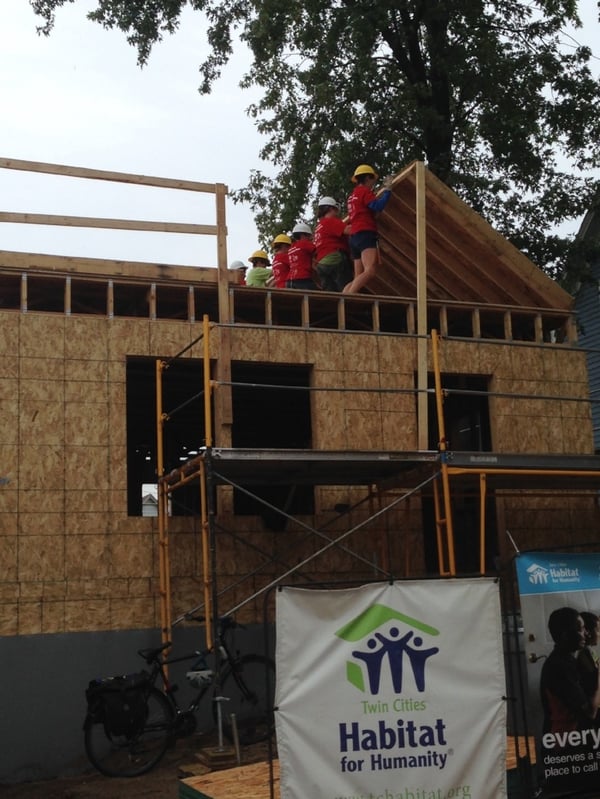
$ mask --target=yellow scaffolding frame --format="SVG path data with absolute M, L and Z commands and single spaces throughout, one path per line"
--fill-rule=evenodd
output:
M 367 480 L 369 506 L 372 512 L 366 523 L 409 498 L 416 491 L 422 492 L 432 482 L 435 519 L 438 568 L 440 576 L 456 576 L 456 540 L 453 519 L 453 485 L 458 479 L 463 487 L 476 479 L 479 500 L 479 573 L 486 574 L 486 503 L 489 490 L 513 488 L 530 491 L 540 489 L 544 492 L 557 484 L 562 491 L 579 489 L 587 496 L 600 488 L 600 458 L 596 456 L 549 456 L 539 455 L 507 456 L 489 453 L 482 464 L 477 453 L 461 453 L 448 450 L 444 412 L 444 401 L 451 391 L 443 388 L 440 361 L 441 337 L 432 329 L 430 338 L 439 440 L 437 453 L 398 453 L 405 455 L 412 466 L 420 467 L 412 472 L 398 470 L 392 478 L 383 477 L 379 483 Z M 161 616 L 164 636 L 170 635 L 170 589 L 167 533 L 168 492 L 197 478 L 200 482 L 204 597 L 207 639 L 212 647 L 211 635 L 217 610 L 216 571 L 216 540 L 211 495 L 214 482 L 213 457 L 216 452 L 221 464 L 229 457 L 228 463 L 241 464 L 245 457 L 233 450 L 213 449 L 213 422 L 211 402 L 217 382 L 210 378 L 210 328 L 206 316 L 203 324 L 204 400 L 206 451 L 164 475 L 161 461 L 159 516 Z M 415 485 L 384 508 L 373 512 L 375 495 L 379 494 L 379 500 L 393 488 L 400 488 Z M 262 451 L 255 456 L 272 464 L 282 451 Z M 330 546 L 337 546 L 349 534 L 356 531 L 361 524 L 325 546 L 318 554 Z M 161 432 L 164 420 L 160 404 L 157 397 L 157 427 Z M 264 592 L 264 587 L 235 607 L 232 612 Z M 350 461 L 354 458 L 359 466 L 359 453 L 339 453 Z M 318 460 L 319 452 L 307 452 L 305 458 Z M 291 572 L 286 572 L 267 587 L 288 576 Z M 162 369 L 157 369 L 157 383 L 161 381 Z M 386 553 L 380 549 L 382 563 L 386 558 Z M 296 566 L 297 570 L 306 565 L 306 560 Z M 504 461 L 515 464 L 507 467 L 501 465 Z M 237 485 L 226 477 L 224 483 Z M 564 482 L 568 479 L 573 482 L 571 487 Z M 162 458 L 162 448 L 158 447 L 159 457 Z
M 161 631 L 163 643 L 171 640 L 172 624 L 169 543 L 168 538 L 168 501 L 171 488 L 165 479 L 164 450 L 164 426 L 169 416 L 163 412 L 163 373 L 168 367 L 168 362 L 158 359 L 156 363 L 156 424 L 157 448 L 158 514 L 159 591 L 160 603 Z M 201 520 L 201 540 L 203 571 L 203 590 L 206 621 L 206 642 L 209 649 L 213 647 L 213 581 L 210 566 L 210 533 L 207 494 L 207 482 L 204 460 L 196 459 L 200 477 L 199 481 Z M 213 385 L 210 374 L 210 347 L 209 334 L 210 330 L 209 317 L 204 314 L 202 326 L 204 376 L 203 374 L 204 399 L 205 442 L 207 447 L 212 446 L 212 421 L 211 404 Z M 196 472 L 183 473 L 179 485 L 193 481 L 198 476 Z
M 158 508 L 159 570 L 159 589 L 161 626 L 163 641 L 171 640 L 171 596 L 168 530 L 168 518 L 169 494 L 175 488 L 199 478 L 203 575 L 203 591 L 206 625 L 207 646 L 212 649 L 216 598 L 214 579 L 211 566 L 214 561 L 214 540 L 210 525 L 206 462 L 205 457 L 199 456 L 172 471 L 169 476 L 165 476 L 164 455 L 164 426 L 169 417 L 164 413 L 162 403 L 163 375 L 168 366 L 168 362 L 156 360 L 156 417 L 157 439 Z M 451 471 L 443 458 L 440 465 L 442 489 L 441 500 L 437 480 L 433 480 L 439 569 L 440 575 L 452 575 L 456 573 L 449 475 Z M 215 383 L 211 378 L 210 351 L 210 319 L 206 315 L 202 318 L 205 444 L 208 451 L 213 446 L 213 431 L 212 400 Z M 434 330 L 432 339 L 435 380 L 436 404 L 440 434 L 440 453 L 445 452 L 446 446 L 443 413 L 443 396 L 439 365 L 439 338 Z M 374 494 L 382 493 L 370 486 L 369 491 L 369 504 L 371 505 Z

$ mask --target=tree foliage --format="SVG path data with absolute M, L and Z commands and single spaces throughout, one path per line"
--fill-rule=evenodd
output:
M 381 174 L 391 174 L 418 158 L 530 257 L 557 277 L 561 277 L 571 241 L 554 233 L 560 224 L 585 212 L 591 205 L 598 183 L 592 175 L 600 165 L 600 84 L 590 69 L 592 53 L 564 33 L 566 26 L 579 27 L 577 0 L 362 0 L 191 0 L 187 4 L 205 16 L 211 53 L 201 66 L 201 92 L 210 92 L 232 52 L 236 34 L 248 45 L 253 59 L 241 86 L 259 86 L 263 96 L 248 111 L 266 140 L 259 156 L 275 168 L 275 178 L 252 169 L 247 187 L 236 190 L 235 198 L 249 202 L 265 239 L 310 213 L 310 204 L 320 192 L 345 200 L 352 172 L 357 163 L 373 163 Z M 152 46 L 177 28 L 186 0 L 100 0 L 89 16 L 106 27 L 121 29 L 137 49 L 140 65 L 148 59 Z M 29 0 L 43 20 L 42 32 L 50 32 L 57 7 L 77 0 Z

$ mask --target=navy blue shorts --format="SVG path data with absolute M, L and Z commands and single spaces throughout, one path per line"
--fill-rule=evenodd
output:
M 287 280 L 286 283 L 286 288 L 294 289 L 315 290 L 318 288 L 315 282 L 310 278 L 305 278 L 301 279 Z
M 376 248 L 378 239 L 378 234 L 374 231 L 364 230 L 366 231 L 360 231 L 350 236 L 349 242 L 350 244 L 351 255 L 354 260 L 360 259 L 363 250 Z

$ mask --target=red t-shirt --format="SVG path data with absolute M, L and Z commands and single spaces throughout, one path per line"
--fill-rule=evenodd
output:
M 317 225 L 314 236 L 314 243 L 316 250 L 316 260 L 320 261 L 325 257 L 330 254 L 341 250 L 348 251 L 348 245 L 347 238 L 344 234 L 344 230 L 347 225 L 338 217 L 333 216 L 327 217 L 321 217 Z
M 363 231 L 376 231 L 377 229 L 374 212 L 368 206 L 369 203 L 376 199 L 376 194 L 364 185 L 359 184 L 355 187 L 348 200 L 348 210 L 350 219 L 351 235 Z
M 309 239 L 299 239 L 298 241 L 294 241 L 288 252 L 290 267 L 288 280 L 312 279 L 313 275 L 312 268 L 312 261 L 315 250 L 314 244 Z
M 288 279 L 290 267 L 289 256 L 289 251 L 282 251 L 274 255 L 272 262 L 272 271 L 274 279 L 274 284 L 276 288 L 285 288 L 287 279 Z

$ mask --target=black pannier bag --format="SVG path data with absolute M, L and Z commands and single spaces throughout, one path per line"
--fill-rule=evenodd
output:
M 150 676 L 145 670 L 138 673 L 91 680 L 86 691 L 86 697 L 88 705 L 88 715 L 93 723 L 103 723 L 108 733 L 115 736 L 131 736 L 142 730 L 147 718 L 148 708 L 147 702 L 151 683 Z

